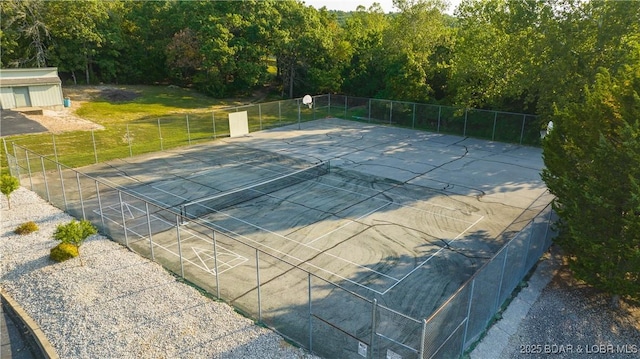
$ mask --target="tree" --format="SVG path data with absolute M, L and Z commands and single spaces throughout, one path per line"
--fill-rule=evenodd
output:
M 0 39 L 2 40 L 2 64 L 6 66 L 19 67 L 28 66 L 42 67 L 46 66 L 47 50 L 47 45 L 50 38 L 50 31 L 48 26 L 45 21 L 44 16 L 46 12 L 46 3 L 42 0 L 27 0 L 23 1 L 13 0 L 8 1 L 2 1 L 0 4 L 0 17 L 2 20 Z
M 2 175 L 0 183 L 0 192 L 6 196 L 8 203 L 9 209 L 11 209 L 11 202 L 10 197 L 11 193 L 18 189 L 20 185 L 18 179 L 10 175 L 4 174 L 6 175 Z
M 542 176 L 550 191 L 557 197 L 553 205 L 561 220 L 559 224 L 560 234 L 557 241 L 569 256 L 570 265 L 576 276 L 601 289 L 615 295 L 629 295 L 640 299 L 640 120 L 640 63 L 633 66 L 624 66 L 615 77 L 607 69 L 600 69 L 592 86 L 585 87 L 583 100 L 579 103 L 569 104 L 558 110 L 553 118 L 554 126 L 543 146 L 545 167 Z
M 439 67 L 433 58 L 438 48 L 446 43 L 452 29 L 448 26 L 444 14 L 447 4 L 440 0 L 394 0 L 394 6 L 399 9 L 400 13 L 393 17 L 383 39 L 385 75 L 385 88 L 379 95 L 386 98 L 415 101 L 425 101 L 431 98 L 434 90 L 432 84 Z
M 374 97 L 384 88 L 384 82 L 385 70 L 383 62 L 384 55 L 383 42 L 383 35 L 389 25 L 389 21 L 379 4 L 375 4 L 367 10 L 361 5 L 345 22 L 344 32 L 346 39 L 350 44 L 353 52 L 349 65 L 344 68 L 343 73 L 344 80 L 342 90 L 355 96 Z
M 172 79 L 179 81 L 180 84 L 187 84 L 191 82 L 193 76 L 202 65 L 203 60 L 200 51 L 200 43 L 195 33 L 190 28 L 186 28 L 173 35 L 171 42 L 166 46 L 167 68 Z
M 106 45 L 105 40 L 106 33 L 103 24 L 109 21 L 109 15 L 107 11 L 110 5 L 109 3 L 95 0 L 86 0 L 73 2 L 57 1 L 46 1 L 46 21 L 52 33 L 52 41 L 48 50 L 50 54 L 51 64 L 59 67 L 60 71 L 66 71 L 71 72 L 75 83 L 77 84 L 76 71 L 84 72 L 86 85 L 91 83 L 91 75 L 95 70 L 93 66 L 101 48 Z

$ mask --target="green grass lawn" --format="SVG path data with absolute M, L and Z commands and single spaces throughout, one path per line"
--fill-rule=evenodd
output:
M 105 130 L 67 132 L 54 135 L 47 133 L 10 136 L 5 138 L 8 149 L 12 154 L 14 143 L 41 154 L 49 156 L 68 166 L 77 167 L 103 161 L 190 144 L 228 135 L 227 117 L 225 113 L 215 114 L 217 109 L 239 106 L 255 101 L 259 98 L 214 99 L 192 90 L 170 86 L 118 86 L 105 87 L 85 86 L 68 86 L 63 89 L 64 95 L 80 105 L 75 112 L 77 116 L 104 126 Z M 2 173 L 8 173 L 6 156 L 2 147 Z

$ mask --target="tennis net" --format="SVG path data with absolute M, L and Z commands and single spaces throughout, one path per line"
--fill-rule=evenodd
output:
M 325 161 L 311 167 L 303 169 L 268 180 L 257 184 L 208 197 L 180 205 L 180 213 L 183 220 L 196 219 L 211 213 L 217 212 L 228 207 L 236 205 L 294 185 L 309 180 L 317 178 L 330 172 L 330 166 L 329 161 Z

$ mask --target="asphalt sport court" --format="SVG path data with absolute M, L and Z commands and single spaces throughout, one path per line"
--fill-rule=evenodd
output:
M 547 190 L 539 176 L 542 166 L 541 149 L 336 119 L 322 119 L 200 145 L 118 160 L 79 169 L 83 172 L 124 192 L 107 196 L 102 193 L 101 213 L 96 213 L 110 230 L 123 232 L 121 222 L 126 221 L 128 244 L 137 251 L 149 256 L 210 292 L 215 293 L 255 317 L 270 318 L 274 327 L 300 325 L 296 317 L 308 311 L 309 297 L 313 297 L 314 309 L 331 320 L 346 322 L 342 317 L 370 317 L 368 309 L 326 284 L 333 283 L 412 318 L 426 318 L 516 232 L 538 213 L 530 205 Z M 184 218 L 162 208 L 177 207 L 204 197 L 232 192 L 328 161 L 330 172 L 225 208 L 211 208 L 199 219 Z M 418 328 L 398 328 L 401 337 L 415 336 Z M 261 302 L 259 312 L 255 309 L 257 300 Z M 358 324 L 346 324 L 358 331 Z M 313 280 L 302 271 L 313 273 Z

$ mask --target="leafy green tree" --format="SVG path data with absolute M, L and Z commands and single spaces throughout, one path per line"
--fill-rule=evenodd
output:
M 9 209 L 11 209 L 11 202 L 10 197 L 11 193 L 18 189 L 20 185 L 18 179 L 10 175 L 6 174 L 2 175 L 0 183 L 0 192 L 6 196 L 8 203 Z
M 523 111 L 529 105 L 530 111 L 535 111 L 536 102 L 535 87 L 537 82 L 546 80 L 541 73 L 546 69 L 541 66 L 540 53 L 544 53 L 546 37 L 549 26 L 554 26 L 555 20 L 551 19 L 552 8 L 550 2 L 535 0 L 512 1 L 502 0 L 489 0 L 480 2 L 470 1 L 463 1 L 457 9 L 458 30 L 455 43 L 452 77 L 450 87 L 455 89 L 454 103 L 468 107 L 485 108 L 500 108 L 504 110 Z
M 350 18 L 346 18 L 344 29 L 345 37 L 352 49 L 352 54 L 349 65 L 344 68 L 343 72 L 344 81 L 342 87 L 343 91 L 356 96 L 375 97 L 384 87 L 385 68 L 383 61 L 385 53 L 383 47 L 383 36 L 389 25 L 389 17 L 385 15 L 379 4 L 374 4 L 369 9 L 359 6 Z
M 57 1 L 46 1 L 46 21 L 51 31 L 52 39 L 49 49 L 51 64 L 56 65 L 62 71 L 71 72 L 75 83 L 77 83 L 76 71 L 84 74 L 86 84 L 91 83 L 91 74 L 95 71 L 93 67 L 100 48 L 106 45 L 103 24 L 109 21 L 108 9 L 109 2 L 94 0 L 73 1 L 75 2 Z
M 46 11 L 46 2 L 42 0 L 10 0 L 0 2 L 0 30 L 0 40 L 2 40 L 2 65 L 9 67 L 46 67 L 47 47 L 50 40 L 50 29 L 44 18 Z
M 384 64 L 386 70 L 385 79 L 385 88 L 381 91 L 380 96 L 402 100 L 427 101 L 433 94 L 433 82 L 440 65 L 434 61 L 438 47 L 442 46 L 448 41 L 451 29 L 448 25 L 444 13 L 447 7 L 445 2 L 438 0 L 394 0 L 394 6 L 401 11 L 391 19 L 389 28 L 384 32 L 383 45 L 385 55 Z
M 640 299 L 640 120 L 640 63 L 634 67 L 626 66 L 615 77 L 605 68 L 596 73 L 594 85 L 584 88 L 584 99 L 578 103 L 569 104 L 558 110 L 553 118 L 554 128 L 544 142 L 544 159 L 546 167 L 541 174 L 551 192 L 557 197 L 553 206 L 561 218 L 558 242 L 569 256 L 570 265 L 576 276 L 601 289 L 615 295 L 630 295 Z

